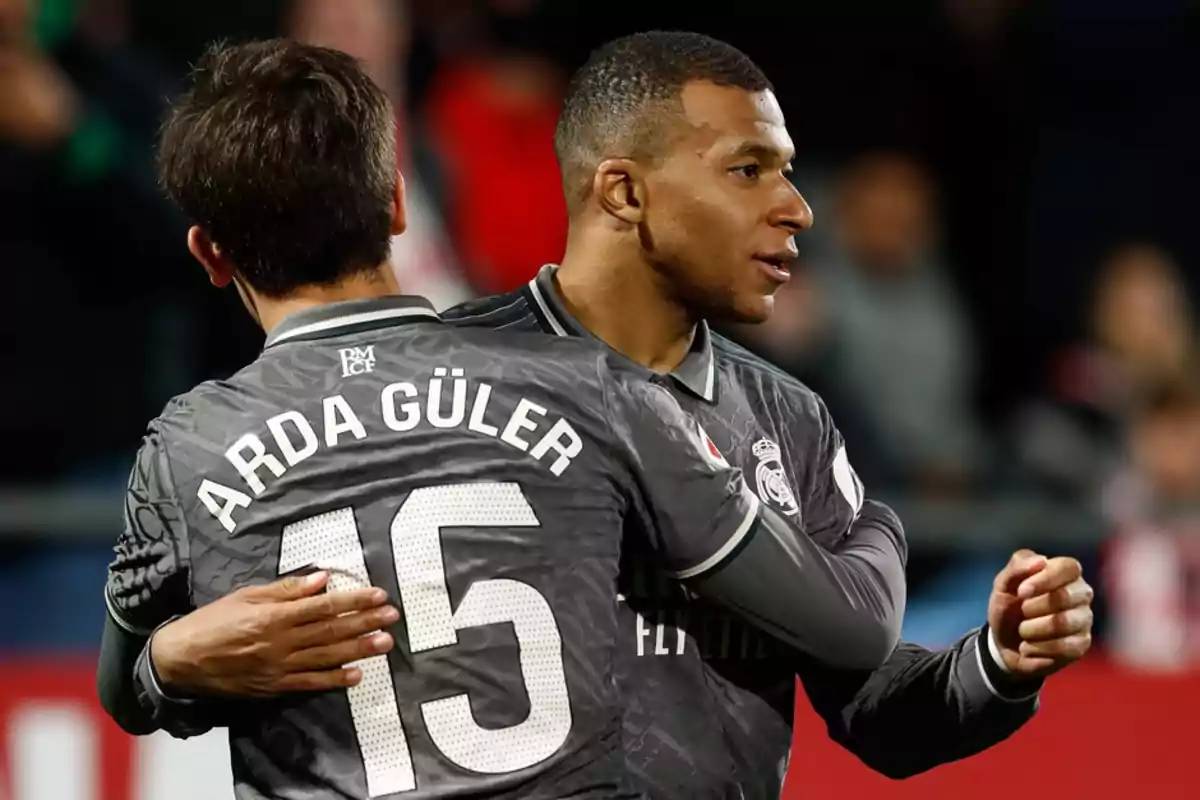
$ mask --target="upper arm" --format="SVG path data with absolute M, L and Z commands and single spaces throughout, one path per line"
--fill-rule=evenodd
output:
M 804 459 L 803 469 L 798 471 L 801 476 L 799 504 L 803 511 L 805 532 L 822 546 L 833 547 L 848 533 L 861 512 L 865 501 L 865 488 L 851 464 L 844 440 L 824 403 L 816 394 L 806 392 L 806 396 L 784 396 L 789 412 L 786 416 L 791 428 L 782 434 L 791 439 L 791 449 Z
M 172 616 L 189 611 L 191 606 L 187 528 L 183 511 L 172 482 L 170 464 L 163 435 L 153 424 L 143 441 L 130 476 L 125 499 L 124 525 L 115 549 L 115 558 L 110 565 L 105 593 L 108 609 L 115 622 L 131 633 L 146 636 Z
M 641 379 L 608 385 L 618 410 L 613 419 L 619 426 L 635 483 L 649 521 L 649 539 L 662 558 L 667 574 L 679 579 L 694 578 L 713 571 L 730 559 L 753 534 L 759 506 L 758 498 L 747 488 L 740 471 L 728 464 L 697 421 L 685 412 L 665 388 Z

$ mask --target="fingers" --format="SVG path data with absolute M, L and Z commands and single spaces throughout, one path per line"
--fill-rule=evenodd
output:
M 280 619 L 286 624 L 297 626 L 334 618 L 342 614 L 368 610 L 382 605 L 388 600 L 385 590 L 375 587 L 367 587 L 349 591 L 329 592 L 313 597 L 308 597 L 290 602 L 280 610 Z
M 1094 592 L 1091 586 L 1083 579 L 1079 578 L 1068 585 L 1023 601 L 1021 606 L 1022 616 L 1026 619 L 1033 619 L 1069 609 L 1089 605 L 1094 597 Z
M 304 598 L 318 593 L 326 586 L 328 579 L 328 573 L 320 571 L 308 575 L 292 576 L 278 580 L 268 584 L 257 586 L 247 587 L 241 591 L 247 599 L 258 601 L 284 601 Z
M 331 669 L 320 671 L 298 672 L 284 676 L 278 683 L 278 693 L 309 692 L 319 692 L 351 687 L 358 684 L 362 679 L 361 669 L 352 667 Z
M 1023 641 L 1020 646 L 1019 651 L 1023 659 L 1043 658 L 1058 662 L 1074 660 L 1082 657 L 1091 646 L 1091 635 L 1090 631 L 1047 641 L 1037 642 Z
M 1058 557 L 1048 560 L 1042 569 L 1024 578 L 1020 583 L 1017 590 L 1018 598 L 1027 599 L 1052 592 L 1068 585 L 1082 577 L 1082 567 L 1079 561 L 1073 558 L 1065 557 Z
M 1093 588 L 1082 578 L 1082 567 L 1076 559 L 1067 557 L 1048 558 L 1023 549 L 1015 553 L 1009 563 L 996 578 L 995 590 L 1011 596 L 1005 601 L 1014 612 L 1011 595 L 1016 594 L 1021 601 L 1015 630 L 1010 630 L 1010 637 L 1020 640 L 1018 671 L 1023 674 L 1044 677 L 1082 657 L 1090 649 L 1093 614 L 1090 606 L 1094 595 Z
M 1046 557 L 1026 548 L 1015 551 L 1007 564 L 996 577 L 993 587 L 998 591 L 1009 594 L 1014 594 L 1023 581 L 1042 570 L 1047 564 Z
M 334 644 L 357 638 L 393 624 L 399 620 L 399 611 L 393 606 L 387 605 L 380 607 L 313 622 L 295 630 L 290 640 L 296 650 Z
M 1090 607 L 1085 606 L 1022 621 L 1017 631 L 1024 642 L 1045 642 L 1091 631 L 1093 620 L 1093 613 Z
M 379 632 L 334 644 L 311 648 L 296 653 L 287 659 L 287 669 L 294 674 L 307 671 L 336 669 L 368 657 L 386 654 L 395 646 L 394 638 L 389 633 Z

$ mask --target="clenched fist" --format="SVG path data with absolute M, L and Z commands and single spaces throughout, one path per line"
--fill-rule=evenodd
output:
M 1034 679 L 1047 677 L 1081 658 L 1090 649 L 1093 618 L 1091 604 L 1094 594 L 1092 587 L 1084 580 L 1080 563 L 1069 557 L 1047 557 L 1028 550 L 1017 550 L 996 578 L 989 603 L 988 619 L 1005 666 L 1016 676 Z

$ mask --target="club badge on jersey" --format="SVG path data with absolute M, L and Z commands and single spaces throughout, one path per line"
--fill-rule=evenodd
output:
M 755 471 L 758 495 L 762 501 L 774 507 L 787 516 L 793 516 L 799 514 L 799 508 L 783 467 L 780 448 L 776 443 L 766 438 L 762 438 L 752 446 L 752 451 L 758 462 Z

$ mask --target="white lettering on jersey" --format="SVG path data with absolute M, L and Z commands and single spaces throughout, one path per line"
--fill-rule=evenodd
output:
M 312 426 L 298 411 L 288 411 L 267 420 L 267 426 L 273 436 L 277 446 L 283 455 L 289 467 L 294 466 L 315 453 L 318 448 L 318 440 Z M 289 423 L 302 440 L 299 448 L 293 441 L 283 423 Z
M 451 408 L 448 414 L 444 413 L 443 404 L 443 383 L 447 373 L 447 368 L 437 368 L 434 372 L 434 377 L 429 383 L 427 410 L 428 421 L 433 427 L 445 429 L 458 427 L 462 424 L 466 411 L 467 382 L 462 379 L 465 372 L 461 369 L 454 369 Z
M 233 510 L 239 507 L 244 508 L 249 507 L 252 501 L 251 497 L 243 493 L 205 478 L 198 489 L 198 497 L 208 510 L 222 525 L 230 534 L 236 529 L 236 522 L 232 517 Z M 218 498 L 225 502 L 218 505 Z
M 764 437 L 753 445 L 752 450 L 755 457 L 759 460 L 755 472 L 758 493 L 761 500 L 776 508 L 785 515 L 792 516 L 799 513 L 799 507 L 789 483 L 781 461 L 781 454 L 778 444 Z
M 566 420 L 558 419 L 550 429 L 529 451 L 530 456 L 539 460 L 548 452 L 552 450 L 559 455 L 549 467 L 552 474 L 559 477 L 570 464 L 572 459 L 579 455 L 583 448 L 583 442 L 575 431 Z
M 546 408 L 527 398 L 519 398 L 506 420 L 496 408 L 491 384 L 468 381 L 462 368 L 439 367 L 434 370 L 426 389 L 416 383 L 398 382 L 386 385 L 380 392 L 380 426 L 376 427 L 373 408 L 353 408 L 342 394 L 322 398 L 314 420 L 297 410 L 285 410 L 264 421 L 270 437 L 249 431 L 237 438 L 224 454 L 251 493 L 247 493 L 206 478 L 198 490 L 198 498 L 227 531 L 235 531 L 234 510 L 247 507 L 267 490 L 267 484 L 323 449 L 351 446 L 353 442 L 369 438 L 372 432 L 383 429 L 403 433 L 424 425 L 437 430 L 464 430 L 500 441 L 542 463 L 558 478 L 584 450 L 583 440 L 568 420 L 550 415 Z
M 323 398 L 325 441 L 327 448 L 332 448 L 338 445 L 339 436 L 344 433 L 352 433 L 355 439 L 361 440 L 366 437 L 365 429 L 355 412 L 341 394 Z
M 519 436 L 520 432 L 524 430 L 533 431 L 537 430 L 537 423 L 530 419 L 530 413 L 544 418 L 546 409 L 522 397 L 501 436 L 501 440 L 523 451 L 528 450 L 530 444 Z
M 267 452 L 264 444 L 258 436 L 253 433 L 246 433 L 235 442 L 225 453 L 226 459 L 232 464 L 256 496 L 265 492 L 265 484 L 256 472 L 264 466 L 277 477 L 281 477 L 286 469 L 276 456 Z M 250 457 L 246 458 L 246 451 L 250 452 Z
M 343 348 L 338 350 L 342 368 L 342 377 L 348 377 L 373 372 L 376 358 L 374 351 L 374 345 L 369 345 L 365 347 L 357 347 Z
M 484 421 L 492 391 L 490 386 L 486 384 L 480 384 L 473 403 L 468 429 L 475 432 L 492 437 L 496 437 L 499 431 L 497 427 L 489 424 Z
M 419 402 L 413 401 L 397 404 L 395 395 L 400 394 L 407 398 L 415 398 L 418 393 L 415 385 L 405 382 L 396 382 L 385 387 L 381 395 L 384 423 L 391 431 L 402 432 L 414 429 L 419 423 L 421 418 Z M 403 413 L 403 417 L 398 416 L 398 411 Z

